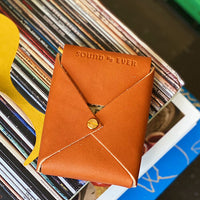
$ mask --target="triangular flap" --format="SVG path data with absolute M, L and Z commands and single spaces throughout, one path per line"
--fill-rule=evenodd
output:
M 57 56 L 51 86 L 44 124 L 42 136 L 41 146 L 39 160 L 43 159 L 71 144 L 93 132 L 93 130 L 90 130 L 87 126 L 88 120 L 92 118 L 97 119 L 92 113 L 81 95 L 78 90 L 72 82 L 70 78 L 62 67 L 60 63 L 60 58 L 61 57 Z M 98 119 L 97 120 L 99 123 L 98 127 L 94 130 L 96 131 L 102 126 Z
M 41 172 L 45 174 L 68 177 L 69 178 L 81 179 L 82 180 L 99 182 L 103 183 L 121 185 L 123 182 L 123 186 L 131 187 L 135 181 L 129 175 L 122 167 L 91 135 L 80 141 L 52 156 L 44 161 L 41 166 Z
M 92 104 L 105 105 L 115 97 L 116 97 L 123 91 L 128 88 L 150 72 L 151 59 L 143 56 L 137 56 L 119 53 L 99 50 L 84 47 L 80 47 L 71 45 L 65 45 L 64 51 L 61 62 L 63 66 L 68 72 L 84 95 L 88 103 Z
M 100 111 L 95 115 L 101 120 L 104 125 L 104 129 L 94 134 L 98 139 L 114 156 L 118 158 L 121 163 L 135 176 L 138 174 L 140 163 L 141 155 L 142 157 L 144 139 L 149 113 L 150 104 L 154 70 L 152 70 L 149 74 L 122 94 L 107 105 Z

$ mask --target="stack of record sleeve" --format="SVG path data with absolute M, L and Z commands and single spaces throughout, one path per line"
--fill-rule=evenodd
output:
M 5 94 L 0 92 L 0 186 L 0 194 L 3 194 L 3 197 L 9 196 L 11 197 L 6 199 L 47 199 L 45 200 L 54 199 L 58 200 L 65 199 L 71 199 L 77 195 L 87 184 L 87 182 L 79 180 L 53 176 L 48 176 L 35 172 L 37 159 L 25 168 L 23 164 L 26 159 L 33 149 L 35 142 L 35 132 L 29 119 L 24 115 L 16 104 Z
M 105 8 L 99 1 L 93 0 L 81 0 L 77 1 L 71 0 L 65 1 L 55 0 L 36 0 L 32 1 L 24 0 L 15 1 L 9 0 L 2 0 L 0 3 L 0 11 L 14 21 L 20 30 L 20 43 L 15 60 L 12 66 L 11 75 L 12 81 L 21 93 L 34 105 L 43 112 L 45 112 L 54 64 L 56 54 L 60 52 L 59 50 L 63 48 L 65 44 L 69 44 L 124 53 L 131 54 L 135 54 L 143 56 L 148 56 L 152 58 L 152 65 L 156 68 L 150 113 L 152 117 L 179 91 L 183 84 L 183 82 L 177 73 L 169 66 L 133 33 Z

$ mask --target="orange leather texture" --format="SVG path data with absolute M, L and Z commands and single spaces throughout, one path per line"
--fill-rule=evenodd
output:
M 72 178 L 117 185 L 128 187 L 136 186 L 143 149 L 144 139 L 148 117 L 153 81 L 154 70 L 151 66 L 151 59 L 146 57 L 136 56 L 93 49 L 69 45 L 65 45 L 62 58 L 57 54 L 46 113 L 38 161 L 37 170 L 45 174 Z M 87 104 L 104 105 L 103 109 L 93 114 Z M 87 121 L 92 118 L 98 120 L 98 126 L 92 130 L 87 127 Z

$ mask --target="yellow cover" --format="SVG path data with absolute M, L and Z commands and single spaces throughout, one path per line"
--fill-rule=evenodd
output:
M 12 63 L 16 54 L 19 42 L 19 32 L 16 26 L 10 19 L 5 16 L 1 14 L 0 15 L 0 69 L 0 91 L 4 93 L 10 97 L 22 110 L 28 118 L 29 118 L 33 125 L 36 133 L 36 143 L 34 149 L 24 164 L 26 165 L 33 161 L 37 156 L 38 158 L 39 149 L 41 138 L 41 133 L 42 133 L 44 117 L 45 115 L 40 112 L 28 103 L 20 93 L 16 90 L 11 81 L 10 75 L 10 71 Z

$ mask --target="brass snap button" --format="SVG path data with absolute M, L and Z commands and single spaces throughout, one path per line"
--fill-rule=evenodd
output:
M 90 129 L 94 129 L 97 128 L 98 124 L 98 121 L 96 119 L 92 118 L 93 119 L 89 119 L 87 123 L 87 127 Z

